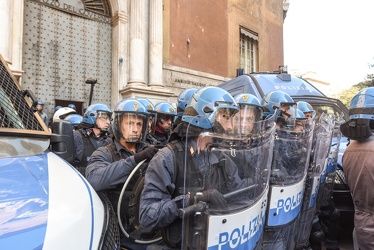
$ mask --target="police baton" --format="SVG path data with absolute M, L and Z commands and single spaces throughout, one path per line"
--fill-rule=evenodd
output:
M 234 191 L 223 195 L 223 196 L 225 199 L 232 198 L 232 197 L 237 195 L 246 191 L 248 191 L 258 186 L 258 184 L 255 184 L 250 186 L 237 190 Z

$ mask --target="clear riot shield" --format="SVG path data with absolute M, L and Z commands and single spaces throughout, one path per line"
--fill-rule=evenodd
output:
M 184 192 L 188 192 L 194 204 L 180 210 L 180 215 L 182 219 L 183 237 L 181 249 L 254 249 L 261 246 L 260 242 L 264 224 L 267 203 L 268 185 L 270 173 L 271 155 L 273 151 L 273 144 L 275 128 L 274 116 L 267 120 L 256 122 L 252 125 L 259 129 L 254 129 L 248 134 L 237 134 L 232 130 L 230 134 L 224 133 L 203 133 L 197 138 L 187 138 L 185 151 L 186 153 L 184 169 Z
M 299 216 L 295 240 L 296 244 L 296 249 L 306 249 L 309 245 L 309 238 L 312 227 L 312 223 L 315 213 L 316 204 L 320 181 L 322 172 L 325 168 L 330 149 L 334 126 L 334 117 L 331 117 L 323 113 L 320 117 L 314 129 L 313 141 L 312 146 L 309 166 L 305 186 L 302 204 L 302 209 Z
M 335 124 L 332 138 L 332 142 L 327 161 L 321 175 L 317 198 L 314 218 L 311 232 L 309 240 L 310 244 L 320 246 L 324 238 L 324 232 L 321 226 L 323 224 L 328 224 L 329 226 L 328 230 L 337 231 L 337 224 L 336 222 L 338 219 L 334 203 L 332 198 L 335 175 L 339 154 L 339 149 L 341 137 L 340 126 L 343 121 L 343 112 L 340 116 L 336 116 L 334 123 Z
M 309 162 L 314 125 L 313 123 L 309 123 L 307 119 L 291 118 L 297 116 L 292 114 L 286 122 L 282 121 L 282 125 L 277 123 L 276 136 L 274 144 L 274 150 L 271 169 L 269 197 L 269 201 L 266 218 L 266 222 L 264 230 L 262 249 L 293 249 L 295 244 L 294 239 L 298 216 L 301 209 L 305 180 Z
M 327 206 L 331 197 L 333 193 L 333 189 L 338 158 L 339 156 L 339 151 L 340 143 L 342 135 L 340 130 L 340 126 L 344 121 L 343 116 L 343 112 L 340 116 L 335 118 L 335 125 L 333 135 L 332 143 L 327 163 L 322 173 L 320 181 L 320 185 L 317 198 L 316 210 L 318 211 L 321 206 Z

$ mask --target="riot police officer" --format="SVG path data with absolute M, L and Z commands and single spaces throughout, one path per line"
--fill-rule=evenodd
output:
M 132 171 L 137 165 L 144 160 L 150 160 L 157 151 L 156 147 L 143 143 L 147 129 L 148 118 L 149 114 L 145 107 L 138 101 L 134 98 L 125 98 L 116 105 L 113 112 L 113 130 L 114 138 L 113 142 L 105 146 L 99 147 L 91 156 L 86 171 L 86 177 L 92 186 L 97 191 L 104 191 L 108 196 L 115 210 L 118 211 L 118 205 L 122 187 Z M 136 250 L 145 248 L 143 244 L 138 244 L 131 238 L 126 235 L 122 234 L 121 245 L 127 249 L 134 249 Z M 124 224 L 126 228 L 129 223 L 127 216 L 126 218 L 127 211 L 123 211 L 127 206 L 129 195 L 126 193 L 121 211 L 123 216 L 120 222 Z M 132 190 L 134 183 L 130 183 L 129 190 Z
M 239 177 L 237 166 L 221 149 L 235 151 L 236 147 L 230 149 L 226 140 L 233 141 L 233 117 L 238 108 L 232 96 L 223 89 L 216 87 L 205 87 L 195 92 L 188 103 L 182 117 L 182 121 L 172 133 L 168 144 L 156 154 L 150 162 L 145 176 L 144 189 L 141 195 L 140 206 L 140 223 L 145 227 L 161 227 L 163 232 L 163 241 L 168 247 L 163 246 L 159 249 L 204 249 L 210 246 L 221 244 L 230 245 L 229 239 L 219 243 L 217 239 L 222 232 L 222 238 L 226 236 L 222 228 L 222 222 L 218 227 L 215 221 L 208 224 L 207 215 L 229 214 L 233 211 L 242 211 L 248 208 L 257 199 L 250 199 L 253 194 L 253 182 L 252 178 L 243 179 Z M 258 240 L 257 233 L 260 227 L 256 227 L 253 232 L 254 238 L 241 243 L 245 249 L 250 249 L 249 245 L 255 245 Z M 243 220 L 242 214 L 238 213 L 241 217 L 236 220 L 236 226 L 242 226 Z M 208 231 L 214 236 L 207 236 Z M 218 220 L 218 216 L 213 220 Z M 252 213 L 243 213 L 247 215 Z
M 297 105 L 296 104 L 292 98 L 286 93 L 282 91 L 272 91 L 265 95 L 263 99 L 261 101 L 261 105 L 265 107 L 269 111 L 264 113 L 267 115 L 270 114 L 274 114 L 276 111 L 276 117 L 277 128 L 281 128 L 286 125 L 289 119 L 292 114 L 290 111 L 291 106 L 292 107 Z
M 298 217 L 300 213 L 302 202 L 302 197 L 310 154 L 310 149 L 314 126 L 308 123 L 306 117 L 301 111 L 297 109 L 296 104 L 293 100 L 287 93 L 280 91 L 269 92 L 262 100 L 262 105 L 266 106 L 269 110 L 277 115 L 277 121 L 276 138 L 274 142 L 274 152 L 272 162 L 270 180 L 269 203 L 267 210 L 267 219 L 264 231 L 264 236 L 262 244 L 262 249 L 293 249 L 295 246 L 295 236 L 297 228 Z
M 262 133 L 264 133 L 265 127 L 263 117 L 264 109 L 268 111 L 265 107 L 261 106 L 260 102 L 256 96 L 249 94 L 237 94 L 234 98 L 239 108 L 239 112 L 234 115 L 234 128 L 238 130 L 234 134 L 242 136 L 241 141 L 241 145 L 248 149 L 253 147 L 254 149 L 259 143 L 263 143 L 266 141 L 257 140 Z M 259 179 L 262 176 L 267 176 L 269 169 L 255 168 L 258 159 L 264 157 L 271 159 L 272 155 L 272 138 L 269 137 L 269 150 L 260 149 L 263 151 L 255 150 L 244 150 L 246 155 L 239 157 L 231 157 L 236 164 L 243 164 L 243 162 L 237 162 L 238 159 L 245 162 L 246 168 L 239 168 L 239 176 L 242 178 L 247 178 L 251 176 L 259 175 Z M 261 193 L 268 183 L 265 183 L 261 187 Z M 267 181 L 267 178 L 263 178 L 265 182 Z M 237 151 L 236 155 L 240 152 L 241 151 Z M 267 170 L 266 174 L 262 173 Z
M 44 102 L 40 101 L 42 100 L 37 100 L 35 103 L 35 111 L 40 117 L 42 119 L 46 126 L 48 126 L 49 122 L 47 114 L 44 111 L 43 113 L 44 106 Z
M 156 111 L 155 113 L 155 108 L 153 104 L 149 99 L 145 98 L 136 98 L 137 100 L 143 104 L 146 108 L 149 114 L 148 126 L 148 130 L 147 133 L 150 134 L 154 131 L 155 119 Z
M 303 112 L 306 118 L 307 117 L 309 119 L 314 119 L 316 114 L 316 112 L 313 107 L 312 105 L 305 101 L 299 101 L 295 104 L 297 104 L 297 108 Z
M 315 124 L 310 158 L 303 197 L 302 209 L 300 215 L 298 228 L 296 235 L 296 249 L 310 249 L 311 247 L 316 250 L 317 242 L 322 242 L 323 236 L 323 230 L 317 230 L 318 216 L 315 212 L 319 210 L 318 202 L 320 193 L 321 178 L 329 154 L 334 127 L 334 117 L 329 116 L 325 113 L 320 114 L 317 121 L 314 121 L 315 115 L 315 110 L 310 104 L 304 101 L 297 102 L 298 109 L 305 115 L 309 122 L 314 122 Z M 312 245 L 310 244 L 310 240 L 312 241 Z
M 159 146 L 163 146 L 167 144 L 172 128 L 172 127 L 175 117 L 177 114 L 175 109 L 170 103 L 166 102 L 160 102 L 155 105 L 154 109 L 156 114 L 155 121 L 154 130 L 150 133 L 148 135 L 146 140 L 150 144 Z
M 105 104 L 97 103 L 89 106 L 84 114 L 82 122 L 79 124 L 74 132 L 75 158 L 72 165 L 79 170 L 82 175 L 85 175 L 85 172 L 89 158 L 90 158 L 92 153 L 98 148 L 103 145 L 108 135 L 108 131 L 110 124 L 111 116 L 112 112 Z
M 177 126 L 181 121 L 181 119 L 187 103 L 191 97 L 197 90 L 196 88 L 188 88 L 184 90 L 178 95 L 177 102 L 177 115 L 173 125 L 173 128 L 177 127 Z

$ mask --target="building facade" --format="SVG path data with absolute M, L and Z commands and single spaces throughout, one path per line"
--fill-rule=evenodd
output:
M 37 98 L 44 101 L 46 111 L 51 118 L 56 105 L 65 106 L 69 103 L 74 103 L 80 112 L 91 103 L 102 102 L 113 108 L 118 101 L 126 97 L 147 97 L 154 103 L 165 100 L 175 104 L 177 96 L 184 88 L 193 87 L 213 86 L 236 76 L 237 69 L 242 69 L 246 74 L 255 71 L 273 71 L 283 64 L 283 23 L 285 15 L 283 0 L 223 0 L 219 1 L 183 0 L 3 0 L 0 4 L 0 26 L 3 39 L 0 42 L 0 52 L 24 88 L 32 91 Z

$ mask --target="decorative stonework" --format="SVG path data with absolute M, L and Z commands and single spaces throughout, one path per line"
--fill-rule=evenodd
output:
M 84 0 L 80 1 L 64 0 L 29 0 L 37 3 L 71 14 L 96 21 L 107 23 L 111 23 L 111 12 L 107 0 Z
M 111 16 L 111 12 L 107 0 L 82 0 L 83 3 L 85 7 L 85 10 L 91 11 L 97 13 L 101 15 L 110 17 Z
M 177 97 L 181 91 L 187 88 L 197 88 L 197 89 L 208 86 L 215 86 L 225 81 L 231 80 L 227 78 L 219 76 L 198 71 L 164 64 L 163 69 L 163 80 L 165 89 L 169 90 L 174 95 L 171 98 L 171 102 L 176 103 L 177 101 Z

